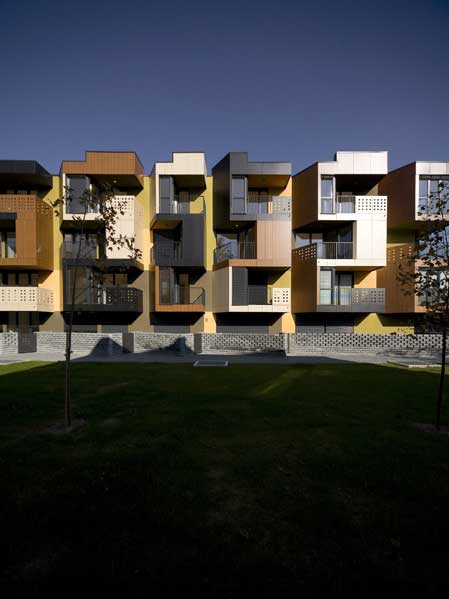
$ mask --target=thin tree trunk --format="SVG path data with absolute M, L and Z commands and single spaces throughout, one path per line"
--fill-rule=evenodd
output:
M 81 248 L 83 241 L 84 227 L 87 210 L 86 208 L 81 222 L 80 233 L 80 241 L 78 245 L 75 263 L 73 283 L 71 298 L 69 322 L 66 334 L 65 367 L 65 385 L 64 402 L 65 424 L 66 429 L 70 429 L 72 422 L 71 388 L 71 357 L 72 335 L 74 312 L 74 306 L 76 298 L 76 285 L 78 269 L 78 265 L 81 252 Z
M 437 403 L 436 418 L 435 427 L 436 425 L 436 430 L 440 430 L 441 413 L 443 401 L 444 391 L 445 368 L 446 364 L 446 351 L 447 329 L 446 322 L 443 326 L 442 337 L 441 366 L 440 371 L 440 377 L 438 389 Z

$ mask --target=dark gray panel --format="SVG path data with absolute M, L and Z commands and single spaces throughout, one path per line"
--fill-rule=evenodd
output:
M 248 268 L 236 268 L 235 266 L 232 270 L 232 304 L 236 306 L 243 305 L 248 305 Z

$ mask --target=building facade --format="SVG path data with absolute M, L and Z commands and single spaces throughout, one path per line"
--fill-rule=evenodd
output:
M 412 251 L 423 217 L 422 206 L 436 189 L 449 184 L 449 162 L 416 162 L 389 172 L 387 152 L 337 152 L 333 161 L 315 163 L 293 176 L 290 162 L 251 162 L 245 152 L 230 152 L 208 172 L 203 152 L 174 152 L 170 161 L 156 162 L 148 173 L 135 152 L 87 152 L 82 161 L 63 160 L 59 174 L 54 176 L 36 161 L 0 160 L 0 323 L 3 331 L 18 330 L 64 331 L 73 309 L 74 330 L 90 332 L 258 332 L 262 333 L 325 332 L 390 333 L 421 331 L 423 307 L 413 294 L 407 295 L 397 282 L 398 269 Z M 101 197 L 101 189 L 110 189 L 108 200 L 115 209 L 114 236 L 122 243 L 113 243 L 94 201 L 86 211 L 82 198 Z

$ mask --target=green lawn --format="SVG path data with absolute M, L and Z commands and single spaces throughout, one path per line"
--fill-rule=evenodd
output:
M 1 485 L 0 536 L 5 553 L 1 563 L 3 589 L 44 597 L 52 590 L 85 592 L 100 583 L 125 596 L 193 592 L 193 596 L 228 597 L 244 594 L 283 598 L 289 590 L 430 591 L 449 587 L 449 438 L 416 431 L 411 424 L 433 420 L 437 373 L 371 365 L 234 365 L 227 369 L 197 369 L 187 365 L 104 364 L 80 363 L 73 367 L 75 414 L 86 419 L 86 426 L 73 434 L 58 436 L 45 431 L 62 417 L 63 369 L 59 364 L 29 363 L 0 367 L 0 435 Z

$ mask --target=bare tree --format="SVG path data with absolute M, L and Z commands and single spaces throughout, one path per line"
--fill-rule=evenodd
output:
M 62 207 L 66 205 L 66 212 L 73 214 L 71 218 L 76 235 L 76 243 L 72 243 L 71 254 L 73 274 L 69 301 L 66 305 L 69 320 L 66 324 L 64 412 L 64 420 L 66 429 L 70 429 L 72 425 L 71 374 L 72 336 L 76 303 L 86 290 L 78 288 L 78 275 L 84 259 L 92 259 L 92 246 L 87 232 L 92 229 L 86 225 L 96 223 L 96 232 L 101 231 L 104 241 L 104 252 L 111 251 L 115 248 L 128 249 L 128 258 L 132 260 L 140 260 L 142 255 L 141 250 L 135 246 L 135 235 L 129 236 L 116 233 L 118 219 L 125 214 L 125 203 L 116 197 L 117 192 L 110 185 L 105 185 L 100 188 L 86 189 L 80 197 L 73 197 L 73 190 L 69 187 L 64 188 L 64 197 L 56 200 L 52 204 L 57 216 L 61 214 Z M 102 285 L 108 265 L 107 256 L 96 256 L 95 268 L 91 272 L 89 284 L 91 288 Z M 71 212 L 72 205 L 76 205 L 76 213 Z M 90 213 L 95 215 L 93 219 L 86 218 Z
M 408 295 L 412 294 L 417 296 L 419 305 L 425 308 L 424 318 L 428 327 L 431 331 L 441 335 L 441 357 L 440 374 L 437 395 L 435 423 L 436 430 L 440 429 L 442 408 L 444 395 L 444 384 L 446 363 L 447 337 L 449 322 L 449 186 L 447 181 L 438 181 L 436 188 L 420 205 L 418 214 L 425 217 L 420 223 L 420 228 L 417 233 L 413 250 L 407 260 L 399 266 L 398 279 L 404 294 Z

